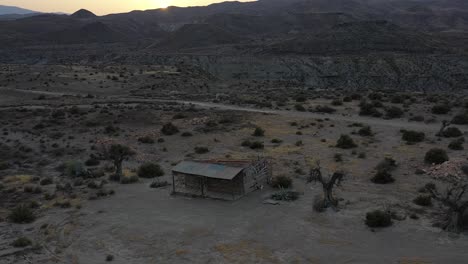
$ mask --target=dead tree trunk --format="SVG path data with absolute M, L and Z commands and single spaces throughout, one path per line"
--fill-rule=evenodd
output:
M 440 214 L 441 218 L 438 224 L 443 229 L 450 232 L 461 232 L 467 228 L 464 217 L 468 212 L 468 202 L 464 196 L 468 188 L 468 184 L 460 185 L 455 184 L 449 188 L 443 196 L 436 188 L 427 188 L 433 198 L 441 203 L 446 209 Z
M 316 167 L 311 169 L 309 177 L 308 182 L 312 182 L 313 181 L 321 183 L 323 192 L 323 200 L 321 201 L 321 205 L 322 209 L 331 208 L 337 209 L 338 204 L 338 200 L 333 196 L 333 190 L 335 186 L 339 186 L 344 177 L 344 172 L 335 172 L 332 176 L 327 179 L 324 179 L 321 170 L 319 163 L 318 162 Z M 318 209 L 320 208 L 315 208 Z
M 436 135 L 436 136 L 441 137 L 443 136 L 443 133 L 448 126 L 450 126 L 451 122 L 444 120 L 443 119 L 440 130 L 439 131 Z

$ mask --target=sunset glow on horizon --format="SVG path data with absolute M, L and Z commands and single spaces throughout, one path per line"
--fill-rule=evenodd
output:
M 103 0 L 99 1 L 93 0 L 83 0 L 79 1 L 67 0 L 63 0 L 59 1 L 55 0 L 0 0 L 0 5 L 4 5 L 15 6 L 41 12 L 59 12 L 72 13 L 80 9 L 86 9 L 98 15 L 103 15 L 115 13 L 129 12 L 135 10 L 144 10 L 162 8 L 166 8 L 170 6 L 178 6 L 182 7 L 191 6 L 203 6 L 219 2 L 223 2 L 223 0 Z M 250 0 L 238 0 L 242 2 L 246 2 Z

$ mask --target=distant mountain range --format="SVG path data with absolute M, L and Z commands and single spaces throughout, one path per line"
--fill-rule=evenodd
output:
M 413 86 L 434 88 L 467 86 L 468 77 L 468 1 L 464 0 L 260 0 L 252 2 L 226 2 L 200 7 L 176 7 L 98 16 L 87 10 L 82 9 L 71 15 L 43 14 L 0 21 L 0 62 L 30 63 L 106 62 L 156 64 L 177 64 L 184 63 L 199 67 L 213 75 L 234 78 L 244 77 L 293 79 L 323 87 L 352 85 L 359 86 L 389 86 L 396 87 Z
M 18 15 L 22 15 L 34 13 L 40 13 L 38 12 L 26 9 L 13 6 L 8 6 L 0 5 L 0 15 L 14 15 L 14 14 Z

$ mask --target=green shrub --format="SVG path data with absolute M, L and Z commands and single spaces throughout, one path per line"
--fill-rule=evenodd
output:
M 32 245 L 32 241 L 29 239 L 25 237 L 21 237 L 13 241 L 11 245 L 16 248 L 23 248 Z
M 275 193 L 270 196 L 271 199 L 279 201 L 294 201 L 298 199 L 300 195 L 300 193 L 295 191 L 282 191 Z
M 402 139 L 407 142 L 410 143 L 415 143 L 424 141 L 425 137 L 425 133 L 424 132 L 420 132 L 408 130 L 402 130 Z
M 432 206 L 432 200 L 431 196 L 424 195 L 420 195 L 414 199 L 413 202 L 418 205 L 423 206 Z
M 366 215 L 366 225 L 373 228 L 382 227 L 387 227 L 392 225 L 392 220 L 391 215 L 390 213 L 379 210 L 373 210 L 375 211 L 368 212 Z
M 254 150 L 257 149 L 264 149 L 264 145 L 263 142 L 257 141 L 255 141 L 251 143 L 249 147 Z
M 85 161 L 85 165 L 90 167 L 97 166 L 100 164 L 100 160 L 94 157 L 90 157 L 89 159 Z
M 299 104 L 295 104 L 294 108 L 295 108 L 296 111 L 302 112 L 306 111 L 305 107 L 303 105 Z
M 161 129 L 161 133 L 163 133 L 165 135 L 170 136 L 179 133 L 179 129 L 176 126 L 169 122 L 169 123 L 164 124 L 162 128 Z
M 290 177 L 284 176 L 277 176 L 273 178 L 271 183 L 272 187 L 277 188 L 290 188 L 292 185 L 292 180 Z
M 404 113 L 402 109 L 398 107 L 394 106 L 391 107 L 387 108 L 386 109 L 386 117 L 390 119 L 397 118 L 398 118 L 402 117 Z
M 69 161 L 64 164 L 64 172 L 67 176 L 74 177 L 81 177 L 86 175 L 88 173 L 87 172 L 84 165 L 81 161 Z
M 358 132 L 359 135 L 365 137 L 374 135 L 373 134 L 373 133 L 370 126 L 366 126 L 361 128 L 360 128 Z
M 10 163 L 6 162 L 0 162 L 0 171 L 5 170 L 10 168 Z
M 141 165 L 138 170 L 138 176 L 142 178 L 149 178 L 160 177 L 164 175 L 164 172 L 160 166 L 160 165 L 153 163 L 146 163 L 142 165 Z
M 434 114 L 441 115 L 446 114 L 452 109 L 446 104 L 439 104 L 441 105 L 436 105 L 431 108 L 431 112 Z
M 22 224 L 27 223 L 33 223 L 36 218 L 35 214 L 34 213 L 29 206 L 23 205 L 19 205 L 13 209 L 8 216 L 8 218 L 11 222 L 16 223 Z
M 465 140 L 463 139 L 465 138 L 459 138 L 454 140 L 449 143 L 448 148 L 452 150 L 462 150 L 464 149 L 463 144 Z
M 314 108 L 314 112 L 321 113 L 326 113 L 331 114 L 337 111 L 333 108 L 328 106 L 319 105 Z
M 140 143 L 147 144 L 154 144 L 155 142 L 155 141 L 152 137 L 147 135 L 148 136 L 139 137 L 138 140 Z
M 464 125 L 468 124 L 468 112 L 464 112 L 466 113 L 459 114 L 453 117 L 452 121 L 450 122 L 453 124 Z
M 241 144 L 241 146 L 246 147 L 250 147 L 252 144 L 252 142 L 248 140 L 244 140 Z
M 343 101 L 340 99 L 335 99 L 330 103 L 334 106 L 339 106 L 343 105 Z
M 336 147 L 344 149 L 349 149 L 357 147 L 357 145 L 350 136 L 346 135 L 341 135 L 337 142 Z
M 263 137 L 265 133 L 265 130 L 259 127 L 257 127 L 254 131 L 252 135 L 258 137 Z
M 191 137 L 194 135 L 190 132 L 184 132 L 180 135 L 183 137 Z
M 375 107 L 374 105 L 364 101 L 360 103 L 360 110 L 359 115 L 364 116 L 381 117 L 382 115 Z
M 385 170 L 378 170 L 374 176 L 371 180 L 373 183 L 380 184 L 386 184 L 394 182 L 395 180 L 390 172 Z
M 209 152 L 209 149 L 206 147 L 196 147 L 194 148 L 195 152 L 195 153 L 200 154 L 205 154 Z
M 454 127 L 448 127 L 442 132 L 442 136 L 445 137 L 449 138 L 452 137 L 459 137 L 463 135 L 463 134 L 458 128 Z
M 271 143 L 278 144 L 282 143 L 283 141 L 279 139 L 273 139 L 272 138 Z
M 425 155 L 425 157 L 424 159 L 426 163 L 433 164 L 440 164 L 445 162 L 449 160 L 448 156 L 445 150 L 437 148 L 432 148 L 434 149 L 430 149 Z

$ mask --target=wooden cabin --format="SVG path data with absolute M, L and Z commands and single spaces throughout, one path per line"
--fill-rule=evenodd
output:
M 228 200 L 236 200 L 253 191 L 260 189 L 270 181 L 272 172 L 270 164 L 267 159 L 258 159 L 256 160 L 191 160 L 183 161 L 178 164 L 172 169 L 173 187 L 173 194 L 180 194 L 192 196 Z

